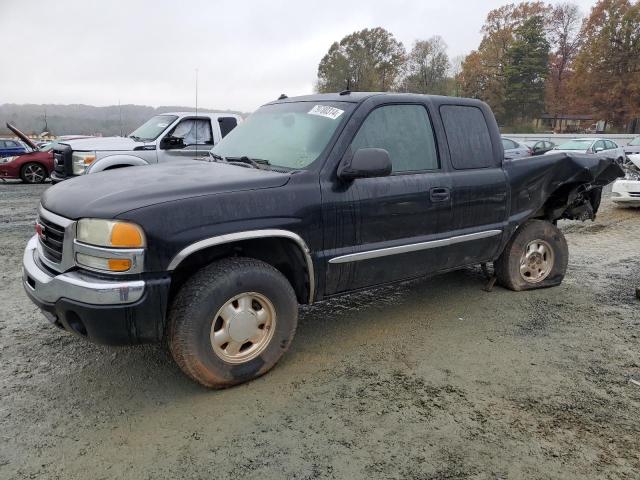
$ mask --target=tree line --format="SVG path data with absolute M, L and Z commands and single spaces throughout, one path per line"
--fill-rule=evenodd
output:
M 393 91 L 451 95 L 477 98 L 489 103 L 501 124 L 510 125 L 526 124 L 543 113 L 558 117 L 570 114 L 589 114 L 620 130 L 640 116 L 640 0 L 599 0 L 586 17 L 573 3 L 548 4 L 540 1 L 528 1 L 504 5 L 489 12 L 481 29 L 482 39 L 478 48 L 461 58 L 449 59 L 445 41 L 438 36 L 416 41 L 409 52 L 389 31 L 379 27 L 355 32 L 332 44 L 318 66 L 317 91 L 334 92 L 348 88 L 354 91 Z

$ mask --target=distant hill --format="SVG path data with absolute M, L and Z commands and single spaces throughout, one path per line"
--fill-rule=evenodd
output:
M 177 111 L 195 111 L 193 107 L 173 106 L 163 106 L 156 108 L 148 106 L 130 105 L 99 107 L 81 104 L 71 105 L 1 104 L 0 109 L 0 135 L 12 135 L 5 125 L 8 121 L 26 134 L 39 134 L 45 130 L 45 111 L 46 113 L 46 129 L 54 135 L 64 135 L 81 134 L 110 136 L 123 134 L 127 135 L 155 114 Z M 199 108 L 203 112 L 217 111 L 231 113 L 237 113 L 246 117 L 246 113 L 236 111 Z

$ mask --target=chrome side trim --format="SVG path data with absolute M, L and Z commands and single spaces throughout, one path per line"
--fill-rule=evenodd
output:
M 73 243 L 74 247 L 74 259 L 77 265 L 84 269 L 105 273 L 113 274 L 115 272 L 93 268 L 85 265 L 78 261 L 75 255 L 79 253 L 101 258 L 127 259 L 131 261 L 131 268 L 124 272 L 117 272 L 129 274 L 140 273 L 144 271 L 144 248 L 107 248 L 86 244 L 74 239 Z
M 452 245 L 459 243 L 486 238 L 502 234 L 502 230 L 490 230 L 486 231 L 462 235 L 436 240 L 405 245 L 378 249 L 339 256 L 330 259 L 328 263 L 335 264 L 345 263 L 372 259 L 387 256 L 429 249 Z
M 128 281 L 116 280 L 106 280 L 78 271 L 74 271 L 56 275 L 52 275 L 41 267 L 36 260 L 36 247 L 38 240 L 37 235 L 30 239 L 25 249 L 23 257 L 23 285 L 30 295 L 44 303 L 54 303 L 61 298 L 97 305 L 112 305 L 133 303 L 140 299 L 144 293 L 145 287 L 145 281 L 141 280 Z
M 232 233 L 209 238 L 197 242 L 186 247 L 176 254 L 171 261 L 167 269 L 170 271 L 174 270 L 182 261 L 190 255 L 200 250 L 210 247 L 243 240 L 275 237 L 284 238 L 294 241 L 301 250 L 305 258 L 309 280 L 309 295 L 308 304 L 313 303 L 315 292 L 315 273 L 310 251 L 304 240 L 298 235 L 288 230 L 272 229 L 267 229 L 263 230 L 256 230 Z

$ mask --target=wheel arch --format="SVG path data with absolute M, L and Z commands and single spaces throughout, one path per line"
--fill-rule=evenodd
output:
M 230 256 L 245 256 L 262 260 L 278 269 L 290 282 L 296 293 L 299 303 L 312 303 L 315 295 L 315 273 L 310 251 L 306 243 L 299 235 L 287 230 L 268 229 L 232 233 L 204 239 L 187 246 L 178 252 L 171 260 L 167 269 L 172 272 L 172 291 L 176 290 L 196 271 L 215 260 Z
M 87 173 L 97 173 L 109 169 L 130 166 L 136 166 L 149 165 L 149 163 L 141 158 L 131 155 L 116 154 L 104 157 L 94 162 L 87 171 Z

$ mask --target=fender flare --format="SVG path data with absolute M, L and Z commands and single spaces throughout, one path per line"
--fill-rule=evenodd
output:
M 149 163 L 139 157 L 125 154 L 116 154 L 104 157 L 92 163 L 86 173 L 97 173 L 105 170 L 111 167 L 119 165 L 132 166 L 136 166 L 149 165 Z
M 293 241 L 299 249 L 305 260 L 309 281 L 308 303 L 312 304 L 314 299 L 315 291 L 315 272 L 310 250 L 305 242 L 300 236 L 293 232 L 287 230 L 273 229 L 265 229 L 239 232 L 226 234 L 208 238 L 199 241 L 191 244 L 181 250 L 173 256 L 167 268 L 168 272 L 176 269 L 182 261 L 194 253 L 210 247 L 238 241 L 263 238 L 283 238 Z

